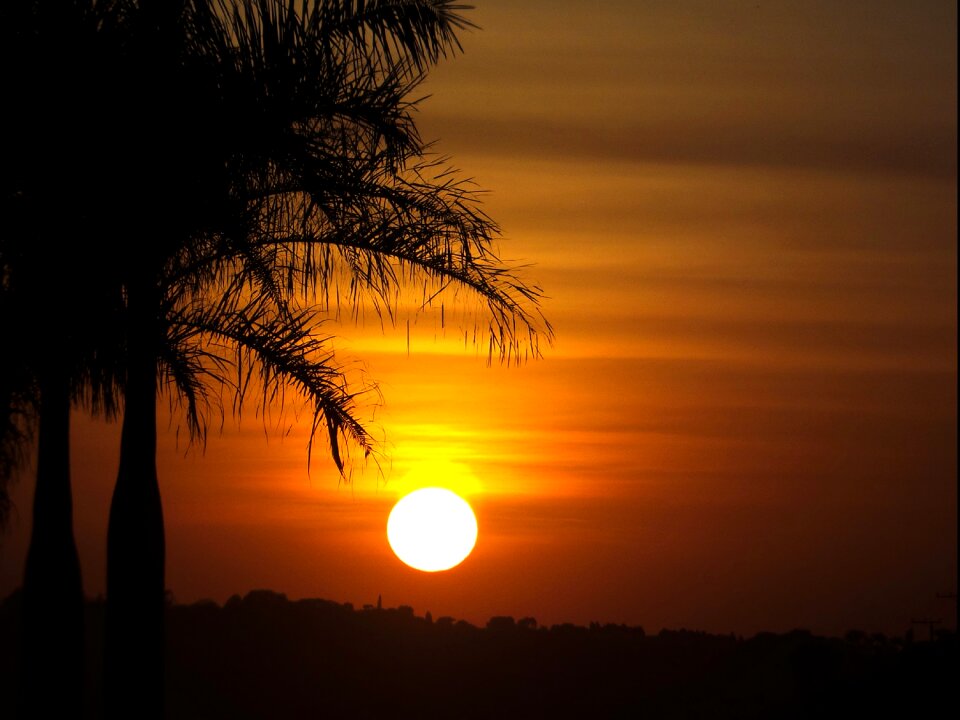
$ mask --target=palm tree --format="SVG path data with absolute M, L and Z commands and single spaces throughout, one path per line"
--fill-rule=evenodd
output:
M 63 119 L 95 79 L 97 25 L 80 3 L 53 5 L 14 1 L 2 5 L 3 86 L 6 100 L 18 111 L 8 118 L 3 147 L 2 198 L 4 229 L 0 237 L 0 326 L 5 336 L 0 385 L 0 521 L 5 520 L 8 507 L 7 483 L 35 440 L 38 449 L 30 541 L 23 582 L 24 703 L 27 714 L 46 715 L 64 710 L 78 714 L 82 699 L 84 631 L 82 578 L 73 534 L 69 452 L 69 416 L 73 404 L 110 416 L 115 410 L 119 378 L 116 347 L 103 342 L 121 298 L 100 281 L 100 265 L 79 240 L 88 230 L 87 203 L 81 180 L 91 158 L 89 149 L 75 140 L 85 137 L 86 118 L 77 118 L 66 132 Z
M 23 292 L 9 272 L 9 242 L 3 242 L 0 254 L 3 260 L 5 280 L 0 301 L 4 332 L 8 341 L 1 364 L 0 395 L 4 405 L 0 442 L 4 487 L 10 480 L 17 466 L 23 464 L 29 444 L 37 440 L 38 454 L 30 540 L 26 561 L 22 595 L 23 631 L 22 644 L 23 675 L 22 696 L 16 699 L 26 708 L 53 709 L 42 700 L 50 694 L 43 689 L 53 683 L 60 687 L 63 706 L 77 712 L 82 695 L 83 601 L 80 567 L 73 533 L 69 462 L 69 440 L 70 376 L 59 367 L 64 358 L 50 356 L 57 351 L 31 328 L 24 331 L 24 319 L 31 324 L 39 319 L 31 310 L 35 305 L 36 293 Z M 5 522 L 8 508 L 5 500 L 2 509 Z
M 456 12 L 466 8 L 447 0 L 387 0 L 305 3 L 299 12 L 275 0 L 238 0 L 215 19 L 228 19 L 212 36 L 221 43 L 210 50 L 232 77 L 222 83 L 230 116 L 246 119 L 235 130 L 240 145 L 245 146 L 242 193 L 257 217 L 254 241 L 303 293 L 329 298 L 330 288 L 342 281 L 352 303 L 370 299 L 378 311 L 392 313 L 400 288 L 426 279 L 433 284 L 424 301 L 440 288 L 465 288 L 486 303 L 491 354 L 509 361 L 522 351 L 537 355 L 540 333 L 549 338 L 552 331 L 536 307 L 540 290 L 528 286 L 500 261 L 491 248 L 499 229 L 479 208 L 475 193 L 439 160 L 428 158 L 412 117 L 417 102 L 410 99 L 432 64 L 460 47 L 455 31 L 473 26 Z
M 279 307 L 298 294 L 328 298 L 331 286 L 345 284 L 350 302 L 372 301 L 378 311 L 393 312 L 399 288 L 412 279 L 430 282 L 429 295 L 450 286 L 465 288 L 486 302 L 491 354 L 511 361 L 521 350 L 537 354 L 539 334 L 551 332 L 534 307 L 539 295 L 500 263 L 490 248 L 498 229 L 479 209 L 468 187 L 423 158 L 425 149 L 412 120 L 413 103 L 407 99 L 431 64 L 459 47 L 454 32 L 468 25 L 450 0 L 394 0 L 306 3 L 299 8 L 274 0 L 226 0 L 214 3 L 188 3 L 179 17 L 169 15 L 148 24 L 151 30 L 188 33 L 186 38 L 138 42 L 155 59 L 176 48 L 172 75 L 196 88 L 187 95 L 203 109 L 190 115 L 184 134 L 171 133 L 181 145 L 163 151 L 194 170 L 190 176 L 203 179 L 179 197 L 201 210 L 185 215 L 190 222 L 151 238 L 151 245 L 177 247 L 200 230 L 222 232 L 249 279 Z M 163 526 L 155 464 L 156 341 L 145 334 L 157 321 L 162 273 L 125 279 L 130 327 L 120 470 L 112 507 L 108 545 L 107 683 L 131 697 L 159 697 L 149 686 L 161 675 L 163 571 Z M 344 404 L 353 397 L 339 380 L 322 393 L 313 393 L 315 430 L 324 429 L 337 467 L 344 470 L 342 451 L 353 439 L 368 453 L 368 439 Z M 274 363 L 268 375 L 311 387 L 302 375 L 274 375 L 282 366 Z M 114 708 L 117 715 L 131 706 L 123 699 Z
M 22 463 L 26 444 L 36 438 L 37 456 L 31 532 L 24 572 L 22 604 L 24 677 L 22 702 L 29 716 L 44 716 L 49 710 L 79 712 L 82 700 L 84 636 L 82 578 L 73 529 L 69 442 L 70 406 L 83 404 L 108 417 L 115 409 L 114 381 L 97 390 L 97 380 L 88 371 L 99 361 L 83 352 L 89 347 L 76 333 L 78 326 L 68 320 L 62 323 L 56 338 L 42 335 L 50 331 L 40 323 L 50 317 L 37 293 L 8 287 L 5 292 L 7 309 L 18 312 L 4 327 L 14 341 L 7 352 L 3 392 L 5 426 L 1 428 L 6 481 L 15 464 Z M 29 301 L 27 308 L 10 296 Z M 50 693 L 51 685 L 60 689 L 56 695 Z M 35 324 L 24 329 L 24 320 Z
M 156 472 L 156 403 L 159 389 L 166 386 L 184 409 L 192 438 L 204 439 L 208 412 L 225 410 L 218 405 L 225 389 L 234 397 L 232 409 L 238 411 L 254 387 L 262 410 L 279 398 L 282 405 L 286 388 L 312 408 L 315 433 L 319 426 L 333 428 L 369 453 L 374 445 L 363 425 L 354 417 L 354 395 L 336 364 L 327 338 L 317 332 L 319 324 L 316 311 L 298 308 L 250 280 L 249 269 L 214 252 L 197 263 L 175 259 L 158 278 L 163 300 L 149 318 L 154 334 L 137 339 L 131 326 L 127 328 L 128 356 L 120 467 L 111 506 L 108 540 L 108 591 L 105 669 L 107 716 L 129 716 L 134 707 L 138 716 L 157 716 L 162 712 L 163 664 L 164 538 L 158 478 Z M 135 367 L 138 341 L 151 349 L 150 370 Z M 204 289 L 206 284 L 216 284 L 217 294 Z
M 427 301 L 442 291 L 464 289 L 485 303 L 490 354 L 506 361 L 539 351 L 539 338 L 552 332 L 535 307 L 540 295 L 500 262 L 491 249 L 498 229 L 479 209 L 471 187 L 425 156 L 426 147 L 417 134 L 409 98 L 433 63 L 459 48 L 455 32 L 470 25 L 450 0 L 381 0 L 304 3 L 299 9 L 277 0 L 185 0 L 178 2 L 119 0 L 75 0 L 76 17 L 95 30 L 96 45 L 89 55 L 97 82 L 83 84 L 90 113 L 63 145 L 94 148 L 72 203 L 83 222 L 94 283 L 111 301 L 95 307 L 119 320 L 91 346 L 102 355 L 121 357 L 124 406 L 120 466 L 111 510 L 108 543 L 107 714 L 160 715 L 162 693 L 164 558 L 163 521 L 155 459 L 157 391 L 168 381 L 185 406 L 192 431 L 202 437 L 208 386 L 229 385 L 230 372 L 258 370 L 267 400 L 276 389 L 290 383 L 313 408 L 313 433 L 321 431 L 341 472 L 351 443 L 368 453 L 373 444 L 354 414 L 354 390 L 348 387 L 316 325 L 339 299 L 330 289 L 345 286 L 348 304 L 372 303 L 377 312 L 394 313 L 401 288 L 416 282 Z M 35 26 L 43 27 L 48 16 L 37 1 L 24 3 Z M 298 297 L 321 297 L 316 308 L 301 309 Z M 240 379 L 230 388 L 241 397 L 248 387 Z
M 81 573 L 73 532 L 69 461 L 70 376 L 59 368 L 62 358 L 31 359 L 30 364 L 17 347 L 11 347 L 3 363 L 2 398 L 6 406 L 4 410 L 3 445 L 4 485 L 8 482 L 15 467 L 23 462 L 27 443 L 36 439 L 38 450 L 30 541 L 26 560 L 22 596 L 23 630 L 22 644 L 23 675 L 22 696 L 16 699 L 27 709 L 52 710 L 52 703 L 43 702 L 51 682 L 61 688 L 60 706 L 79 711 L 82 696 L 83 604 Z M 4 329 L 15 342 L 39 339 L 16 332 L 15 323 L 4 323 Z M 11 309 L 10 292 L 4 292 L 7 310 Z M 47 355 L 54 349 L 34 344 Z
M 133 663 L 144 657 L 155 665 L 140 670 L 162 682 L 162 623 L 140 622 L 135 612 L 163 593 L 162 530 L 157 482 L 129 481 L 140 455 L 155 453 L 155 389 L 158 366 L 184 399 L 192 432 L 202 434 L 206 382 L 226 384 L 228 367 L 241 378 L 258 368 L 263 389 L 284 382 L 313 402 L 320 418 L 369 449 L 366 431 L 351 417 L 351 398 L 316 329 L 314 314 L 295 308 L 269 289 L 265 294 L 249 287 L 222 228 L 242 224 L 243 208 L 204 208 L 212 193 L 200 196 L 196 187 L 222 188 L 217 169 L 196 150 L 215 133 L 175 143 L 181 159 L 190 160 L 194 189 L 153 235 L 151 251 L 130 253 L 124 238 L 136 216 L 156 213 L 158 193 L 142 169 L 130 161 L 132 145 L 124 135 L 139 113 L 153 106 L 146 94 L 123 98 L 132 77 L 147 75 L 172 86 L 185 69 L 156 62 L 138 42 L 154 40 L 170 6 L 83 1 L 55 6 L 33 1 L 4 5 L 4 62 L 10 105 L 19 109 L 4 152 L 3 203 L 6 225 L 0 240 L 0 326 L 8 339 L 0 381 L 0 520 L 7 519 L 7 483 L 32 439 L 37 438 L 39 457 L 31 539 L 24 579 L 25 713 L 42 717 L 55 708 L 77 714 L 81 701 L 83 638 L 82 582 L 73 534 L 69 458 L 69 413 L 71 404 L 83 402 L 93 411 L 113 413 L 116 387 L 124 386 L 127 402 L 116 507 L 132 506 L 141 511 L 130 526 L 123 512 L 113 514 L 112 535 L 136 539 L 144 518 L 154 520 L 146 543 L 128 554 L 111 542 L 112 579 L 111 627 L 124 629 L 124 614 L 134 619 L 132 639 L 149 652 L 111 653 Z M 63 126 L 64 108 L 93 100 L 90 112 Z M 219 281 L 225 296 L 214 304 L 201 290 Z M 219 234 L 207 230 L 211 217 L 226 217 Z M 159 580 L 157 593 L 136 581 L 146 575 Z M 247 252 L 245 267 L 256 267 L 255 252 Z M 134 570 L 124 571 L 126 559 L 134 558 Z M 238 381 L 233 389 L 242 396 L 246 385 Z M 152 49 L 170 51 L 170 47 L 155 42 Z M 237 354 L 223 357 L 226 344 Z

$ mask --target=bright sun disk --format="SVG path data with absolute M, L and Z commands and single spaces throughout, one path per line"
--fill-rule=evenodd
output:
M 461 563 L 471 552 L 476 542 L 478 531 L 476 518 L 469 504 L 457 494 L 447 489 L 433 487 L 420 489 L 410 493 L 397 502 L 389 516 L 387 524 L 387 535 L 390 546 L 399 559 L 411 567 L 426 572 L 434 572 L 447 570 Z

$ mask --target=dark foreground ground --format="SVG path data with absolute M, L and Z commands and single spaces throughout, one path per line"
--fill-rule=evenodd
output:
M 781 635 L 764 633 L 748 639 L 681 630 L 648 635 L 640 628 L 606 625 L 537 627 L 532 619 L 493 618 L 484 629 L 448 618 L 420 618 L 410 608 L 354 610 L 352 606 L 320 600 L 289 601 L 277 593 L 259 591 L 218 604 L 172 605 L 168 610 L 167 715 L 170 719 L 207 718 L 785 718 L 950 717 L 960 704 L 956 633 L 941 633 L 935 641 L 914 641 L 850 632 L 846 638 L 822 638 L 800 630 Z M 0 605 L 0 698 L 16 697 L 18 685 L 19 594 Z M 98 717 L 103 604 L 94 600 L 87 607 L 88 716 Z

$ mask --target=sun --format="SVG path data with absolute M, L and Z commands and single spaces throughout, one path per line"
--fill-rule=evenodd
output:
M 417 490 L 408 494 L 398 501 L 390 513 L 387 523 L 387 535 L 390 546 L 399 559 L 409 566 L 425 572 L 434 572 L 447 570 L 460 564 L 474 549 L 478 533 L 477 520 L 471 507 L 462 497 L 447 489 L 431 487 Z

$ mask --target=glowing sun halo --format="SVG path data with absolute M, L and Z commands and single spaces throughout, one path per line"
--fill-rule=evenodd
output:
M 399 559 L 411 567 L 426 572 L 433 572 L 447 570 L 461 563 L 471 552 L 476 542 L 478 530 L 476 518 L 469 504 L 454 492 L 440 488 L 423 488 L 408 494 L 396 503 L 389 516 L 387 524 L 387 535 L 390 546 Z

